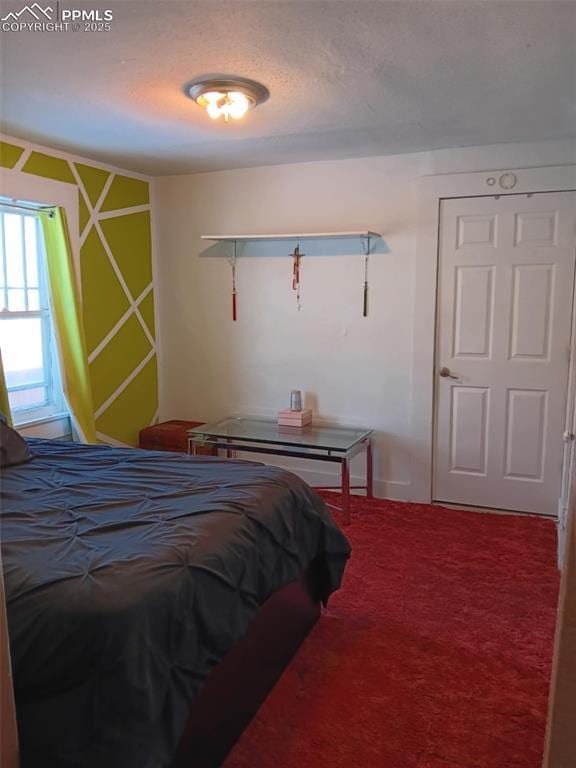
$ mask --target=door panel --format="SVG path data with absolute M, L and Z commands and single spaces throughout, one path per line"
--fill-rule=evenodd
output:
M 451 456 L 451 472 L 486 474 L 486 459 L 488 408 L 488 389 L 482 388 L 453 386 L 451 390 L 452 404 L 451 417 L 452 423 L 451 444 L 450 448 Z
M 434 499 L 442 501 L 555 515 L 560 491 L 567 393 L 574 273 L 576 216 L 576 193 L 565 192 L 448 200 L 442 202 L 440 220 L 435 405 Z
M 553 304 L 553 294 L 555 271 L 554 265 L 514 265 L 513 271 L 512 312 L 510 358 L 518 360 L 525 359 L 549 361 L 549 348 L 551 325 L 550 321 Z
M 507 389 L 506 445 L 505 478 L 518 478 L 542 481 L 543 473 L 545 439 L 547 423 L 547 392 L 530 390 L 514 389 Z
M 456 268 L 456 290 L 454 320 L 454 357 L 471 356 L 489 357 L 491 344 L 493 315 L 493 267 L 476 266 L 461 266 Z
M 516 213 L 515 220 L 515 246 L 524 245 L 553 246 L 557 245 L 558 219 L 558 213 L 555 209 L 551 211 L 527 211 Z
M 496 215 L 460 215 L 457 220 L 457 249 L 467 245 L 474 245 L 476 246 L 481 244 L 495 246 L 496 226 Z

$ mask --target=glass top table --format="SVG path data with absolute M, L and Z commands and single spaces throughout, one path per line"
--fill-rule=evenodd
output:
M 248 417 L 231 417 L 194 428 L 188 431 L 188 451 L 194 455 L 198 446 L 208 444 L 216 448 L 225 450 L 228 457 L 232 458 L 237 451 L 287 456 L 315 460 L 337 462 L 341 464 L 342 509 L 346 523 L 350 518 L 350 492 L 351 488 L 364 490 L 370 499 L 373 495 L 372 447 L 372 429 L 325 425 L 317 426 L 311 425 L 302 429 L 278 426 L 277 421 Z M 366 485 L 350 486 L 349 460 L 361 452 L 366 452 Z
M 300 429 L 292 427 L 279 427 L 276 421 L 245 417 L 227 418 L 223 420 L 191 429 L 188 433 L 192 439 L 206 437 L 210 437 L 262 443 L 295 446 L 337 452 L 347 452 L 354 448 L 358 443 L 372 434 L 373 430 L 335 426 L 311 426 Z

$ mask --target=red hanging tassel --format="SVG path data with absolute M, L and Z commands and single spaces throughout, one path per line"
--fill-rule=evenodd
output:
M 302 255 L 299 250 L 299 245 L 297 245 L 294 250 L 293 254 L 293 274 L 292 289 L 297 292 L 297 305 L 299 311 L 301 307 L 300 298 L 300 261 Z

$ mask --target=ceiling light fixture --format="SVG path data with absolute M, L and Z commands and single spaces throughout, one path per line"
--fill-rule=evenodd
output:
M 186 95 L 207 111 L 208 115 L 215 120 L 223 117 L 226 123 L 231 118 L 237 120 L 242 118 L 249 110 L 268 99 L 270 94 L 267 88 L 261 84 L 244 78 L 234 77 L 218 77 L 192 81 L 184 86 L 184 91 Z

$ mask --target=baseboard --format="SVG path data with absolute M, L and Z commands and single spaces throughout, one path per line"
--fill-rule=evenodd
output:
M 335 465 L 332 471 L 309 467 L 310 462 L 293 459 L 285 459 L 279 456 L 270 457 L 265 455 L 243 454 L 237 453 L 238 458 L 261 461 L 276 466 L 282 467 L 292 472 L 300 477 L 312 487 L 327 487 L 334 486 L 336 491 L 340 488 L 340 478 L 339 465 Z M 383 480 L 375 478 L 374 483 L 374 495 L 379 498 L 384 498 L 401 501 L 410 501 L 411 484 L 406 481 Z M 365 484 L 365 476 L 361 474 L 352 474 L 350 478 L 351 486 Z

